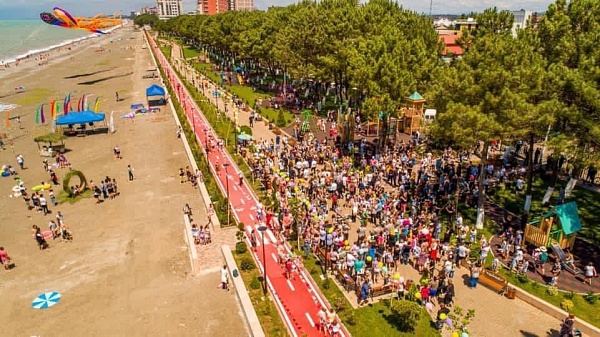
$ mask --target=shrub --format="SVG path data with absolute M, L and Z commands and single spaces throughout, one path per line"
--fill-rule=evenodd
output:
M 328 289 L 331 287 L 331 281 L 328 277 L 326 280 L 324 280 L 322 284 L 323 288 L 327 290 Z
M 240 125 L 240 130 L 241 132 L 246 134 L 248 135 L 252 135 L 252 128 L 250 128 L 250 127 L 246 125 L 242 125 L 241 127 Z
M 556 296 L 557 295 L 559 291 L 557 287 L 555 286 L 549 286 L 546 291 L 548 295 L 552 296 Z
M 260 289 L 261 287 L 261 282 L 257 279 L 259 278 L 252 278 L 249 285 L 251 289 L 256 290 Z
M 284 114 L 282 109 L 279 109 L 277 116 L 276 123 L 277 126 L 280 127 L 284 127 L 286 126 L 286 122 Z
M 529 282 L 529 278 L 528 275 L 524 274 L 518 274 L 516 277 L 519 282 L 523 284 L 527 284 Z
M 246 243 L 242 241 L 243 242 L 237 242 L 236 245 L 236 253 L 239 254 L 244 254 L 247 250 L 247 245 Z
M 593 305 L 594 304 L 598 301 L 598 294 L 595 293 L 591 291 L 585 295 L 583 296 L 584 300 Z
M 240 265 L 240 269 L 244 271 L 248 271 L 252 270 L 256 268 L 256 266 L 254 262 L 251 258 L 247 257 L 244 257 L 241 261 Z
M 354 310 L 350 310 L 345 312 L 341 315 L 344 322 L 345 323 L 349 325 L 353 326 L 357 324 L 357 321 L 355 315 Z
M 574 307 L 574 303 L 570 300 L 564 300 L 560 303 L 560 307 L 564 310 L 568 312 L 571 312 Z
M 394 301 L 390 306 L 391 314 L 390 320 L 400 331 L 405 332 L 413 332 L 416 325 L 421 316 L 422 310 L 421 306 L 415 302 L 402 300 Z
M 575 297 L 575 293 L 573 291 L 569 291 L 565 293 L 564 292 L 564 297 L 567 299 L 571 300 Z

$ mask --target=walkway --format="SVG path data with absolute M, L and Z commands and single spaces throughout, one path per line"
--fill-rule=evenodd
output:
M 457 292 L 455 304 L 466 309 L 472 308 L 476 309 L 476 315 L 469 327 L 472 335 L 481 337 L 544 336 L 552 335 L 550 329 L 556 330 L 559 326 L 558 320 L 521 300 L 511 300 L 499 296 L 494 292 L 481 286 L 474 290 L 469 289 L 463 281 L 467 276 L 466 268 L 456 272 L 455 281 Z M 207 93 L 211 93 L 216 89 L 214 83 L 182 62 L 178 62 L 180 73 L 185 75 L 188 80 L 194 79 L 198 86 L 198 91 L 202 92 L 201 83 L 209 83 Z M 262 123 L 254 123 L 253 132 L 256 139 L 270 139 L 276 136 Z M 221 98 L 210 97 L 211 101 L 223 111 L 225 104 L 231 104 Z M 240 125 L 248 125 L 248 119 L 249 113 L 242 112 L 238 121 Z M 411 276 L 415 272 L 413 268 L 409 267 L 401 273 Z M 179 46 L 175 46 L 171 55 L 182 55 Z M 232 108 L 227 110 L 228 117 L 233 118 Z
M 268 229 L 264 236 L 264 245 L 255 256 L 261 270 L 266 270 L 268 287 L 292 335 L 297 336 L 305 334 L 311 336 L 320 335 L 314 322 L 318 322 L 317 314 L 321 307 L 327 306 L 309 276 L 303 271 L 300 278 L 293 280 L 287 280 L 283 274 L 283 270 L 277 263 L 277 241 L 274 234 Z M 259 202 L 252 189 L 246 182 L 239 184 L 237 179 L 239 170 L 235 162 L 226 151 L 211 150 L 207 155 L 210 168 L 217 179 L 219 186 L 223 192 L 229 189 L 230 201 L 234 216 L 240 222 L 244 224 L 249 236 L 251 229 L 257 229 L 258 223 L 255 214 Z M 173 88 L 190 122 L 194 127 L 198 142 L 202 147 L 206 147 L 206 138 L 218 138 L 189 93 L 170 65 L 154 41 L 150 37 L 150 43 Z M 180 48 L 172 48 L 174 57 L 181 56 Z M 218 171 L 214 168 L 228 164 L 228 168 Z

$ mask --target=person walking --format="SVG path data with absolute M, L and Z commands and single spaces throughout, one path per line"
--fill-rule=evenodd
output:
M 18 154 L 20 155 L 17 155 L 16 159 L 18 164 L 20 168 L 20 169 L 24 169 L 24 158 L 22 154 Z
M 588 265 L 585 266 L 585 280 L 582 282 L 584 283 L 588 283 L 591 287 L 592 283 L 592 278 L 594 277 L 598 277 L 597 271 L 596 270 L 593 264 L 593 262 L 589 262 Z
M 559 334 L 560 337 L 572 337 L 574 332 L 574 329 L 575 317 L 573 314 L 569 314 L 564 320 L 561 325 L 560 331 Z
M 552 274 L 552 278 L 549 284 L 551 286 L 557 286 L 557 284 L 558 278 L 562 271 L 562 267 L 559 261 L 555 261 L 557 262 L 553 265 L 551 272 Z
M 113 152 L 116 160 L 117 159 L 122 159 L 121 155 L 121 151 L 118 145 L 116 145 L 113 150 Z
M 42 194 L 41 196 L 40 194 L 38 201 L 39 199 L 40 206 L 45 216 L 46 215 L 50 212 L 49 211 L 47 201 Z
M 477 286 L 479 277 L 480 276 L 481 268 L 479 261 L 478 261 L 471 266 L 470 273 L 470 282 L 469 287 L 474 290 Z
M 119 93 L 117 92 L 119 91 L 115 92 L 116 100 L 116 102 L 119 102 L 120 100 Z
M 129 181 L 133 181 L 134 179 L 134 175 L 133 173 L 134 169 L 130 166 L 132 165 L 127 165 L 127 169 L 128 177 Z

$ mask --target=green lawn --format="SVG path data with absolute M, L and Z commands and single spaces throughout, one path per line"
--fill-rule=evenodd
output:
M 200 55 L 200 53 L 196 48 L 189 46 L 183 46 L 183 54 L 185 59 L 195 58 L 196 57 Z
M 576 201 L 578 205 L 579 215 L 582 222 L 583 228 L 579 234 L 596 244 L 600 244 L 600 226 L 598 226 L 597 221 L 600 217 L 600 193 L 594 192 L 581 187 L 576 187 L 570 197 L 566 198 L 565 202 Z M 512 188 L 508 188 L 498 187 L 495 193 L 491 193 L 490 197 L 497 203 L 506 209 L 517 214 L 522 212 L 525 199 L 525 192 L 517 196 Z M 540 213 L 548 210 L 548 207 L 542 207 L 541 202 L 548 186 L 549 177 L 542 177 L 536 176 L 533 181 L 531 213 L 532 217 L 538 217 Z M 558 189 L 562 186 L 566 186 L 566 181 L 558 180 L 554 193 L 549 203 L 554 204 L 558 195 Z
M 243 85 L 232 85 L 234 86 L 224 85 L 225 89 L 231 93 L 239 97 L 248 107 L 254 107 L 256 100 L 260 98 L 267 99 L 271 98 L 273 95 L 266 93 L 255 92 L 251 87 Z M 290 124 L 294 120 L 294 115 L 289 111 L 281 109 L 282 110 L 277 110 L 269 108 L 260 108 L 259 113 L 264 117 L 270 121 L 277 124 L 278 127 L 284 127 Z M 220 85 L 221 81 L 220 74 L 213 70 L 213 65 L 208 63 L 193 64 L 195 68 L 214 82 Z M 283 113 L 283 119 L 286 123 L 278 123 L 279 115 L 280 111 Z
M 389 308 L 381 302 L 379 302 L 356 309 L 353 308 L 344 296 L 342 292 L 332 280 L 328 281 L 322 280 L 320 276 L 322 273 L 319 261 L 313 256 L 303 260 L 305 268 L 311 275 L 315 282 L 329 302 L 334 308 L 348 330 L 355 337 L 362 337 L 413 336 L 440 336 L 439 332 L 432 326 L 432 322 L 429 315 L 425 309 L 422 310 L 418 324 L 414 327 L 414 331 L 402 331 L 395 325 Z
M 170 59 L 171 54 L 171 50 L 173 48 L 169 45 L 166 45 L 161 43 L 159 46 L 160 49 L 164 55 L 167 60 Z
M 259 269 L 255 267 L 253 270 L 243 270 L 240 268 L 242 259 L 249 259 L 253 261 L 249 251 L 242 254 L 239 254 L 234 251 L 232 252 L 238 266 L 238 269 L 246 287 L 253 305 L 266 336 L 287 336 L 287 330 L 280 317 L 273 301 L 264 298 L 262 289 L 259 282 L 257 282 L 260 273 Z

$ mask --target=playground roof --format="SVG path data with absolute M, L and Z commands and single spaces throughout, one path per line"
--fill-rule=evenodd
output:
M 409 99 L 414 100 L 424 100 L 424 98 L 417 92 L 413 92 L 409 97 Z
M 563 232 L 567 235 L 580 231 L 582 229 L 582 225 L 578 215 L 578 208 L 576 202 L 571 202 L 564 204 L 555 206 L 551 212 L 555 213 L 558 217 L 560 221 Z

